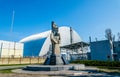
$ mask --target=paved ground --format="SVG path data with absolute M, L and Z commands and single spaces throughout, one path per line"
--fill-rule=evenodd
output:
M 19 71 L 19 73 L 9 73 L 11 74 L 4 73 L 0 73 L 0 77 L 120 77 L 119 75 L 111 75 L 107 73 L 98 72 L 97 69 L 99 68 L 91 67 L 87 67 L 83 70 L 77 71 L 65 71 L 67 70 L 58 71 L 44 72 L 46 71 L 37 72 L 23 71 L 21 73 L 21 69 L 19 69 L 13 70 L 15 71 Z M 20 67 L 21 68 L 21 66 L 11 66 L 5 67 L 7 66 L 3 67 L 0 67 L 0 70 L 4 69 L 13 68 L 19 68 Z
M 23 72 L 26 76 L 24 77 L 28 77 L 30 76 L 27 76 L 27 74 L 31 74 L 31 76 L 30 77 L 32 77 L 32 76 L 35 77 L 39 76 L 42 77 L 45 75 L 49 75 L 45 77 L 120 77 L 119 75 L 111 75 L 107 73 L 100 72 L 99 73 L 98 68 L 92 67 L 87 67 L 84 69 L 82 69 L 78 71 L 69 70 L 55 71 L 24 71 L 20 69 L 13 70 L 13 72 L 15 72 L 19 74 L 23 74 Z
M 64 76 L 60 76 L 56 75 L 58 76 L 54 75 L 48 75 L 50 76 L 45 75 L 33 74 L 15 74 L 17 73 L 10 74 L 6 74 L 0 73 L 0 77 L 120 77 L 120 76 L 115 76 L 104 74 L 94 74 L 80 75 L 76 75 Z
M 10 74 L 6 74 L 0 73 L 0 77 L 51 77 L 49 76 L 42 75 L 38 75 L 26 74 L 15 74 L 17 73 Z

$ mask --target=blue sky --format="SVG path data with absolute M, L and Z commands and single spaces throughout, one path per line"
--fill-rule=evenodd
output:
M 80 37 L 85 41 L 88 42 L 89 40 L 89 36 L 91 36 L 93 41 L 97 36 L 98 40 L 105 39 L 105 29 L 107 28 L 111 28 L 113 33 L 113 34 L 117 34 L 117 32 L 120 32 L 120 0 L 0 0 L 0 40 L 17 41 L 18 41 L 21 39 L 30 35 L 38 33 L 51 29 L 51 21 L 55 21 L 58 26 L 70 26 L 79 33 Z M 12 15 L 14 9 L 15 13 L 13 28 L 12 32 L 10 32 L 11 25 L 12 19 Z

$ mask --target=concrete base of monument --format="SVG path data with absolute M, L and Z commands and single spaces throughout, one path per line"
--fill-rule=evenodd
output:
M 47 57 L 44 63 L 44 65 L 68 65 L 69 63 L 64 56 L 53 54 L 52 54 L 48 57 Z
M 32 76 L 30 77 L 34 77 L 35 76 L 36 77 L 35 73 L 36 75 L 37 73 L 37 77 L 39 76 L 42 77 L 46 76 L 50 77 L 48 76 L 52 77 L 56 76 L 54 77 L 118 77 L 120 76 L 116 76 L 117 74 L 114 76 L 115 75 L 111 75 L 109 74 L 104 72 L 100 72 L 100 69 L 99 69 L 95 67 L 87 66 L 84 68 L 79 68 L 79 65 L 77 65 L 72 69 L 74 70 L 69 70 L 65 69 L 67 70 L 52 71 L 40 71 L 42 70 L 38 71 L 33 71 L 29 70 L 17 69 L 12 70 L 12 72 L 17 73 L 22 75 L 23 74 L 28 74 Z M 72 66 L 71 64 L 70 66 Z
M 70 64 L 68 65 L 32 65 L 26 66 L 26 67 L 22 69 L 18 69 L 12 70 L 12 72 L 17 73 L 33 74 L 38 74 L 45 75 L 43 74 L 48 75 L 67 75 L 80 74 L 87 73 L 89 72 L 80 71 L 85 69 L 85 65 L 83 64 Z
M 68 65 L 31 65 L 27 66 L 24 68 L 23 69 L 23 70 L 32 71 L 54 71 L 67 70 L 78 70 L 86 68 L 85 67 L 85 65 L 83 64 L 76 65 L 75 63 L 74 65 L 72 64 Z

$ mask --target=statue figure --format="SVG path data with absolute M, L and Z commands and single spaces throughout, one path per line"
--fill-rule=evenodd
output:
M 60 53 L 60 46 L 59 46 L 61 38 L 60 40 L 60 34 L 58 32 L 58 28 L 54 23 L 53 21 L 52 23 L 52 31 L 50 37 L 52 45 L 52 54 L 54 54 L 59 55 Z
M 61 65 L 68 64 L 68 63 L 63 56 L 61 56 L 60 50 L 60 46 L 59 46 L 61 38 L 60 37 L 60 33 L 58 33 L 58 29 L 59 30 L 57 26 L 53 21 L 51 25 L 52 27 L 52 29 L 50 30 L 52 30 L 50 35 L 50 39 L 52 44 L 52 52 L 49 57 L 48 56 L 44 63 L 46 65 Z

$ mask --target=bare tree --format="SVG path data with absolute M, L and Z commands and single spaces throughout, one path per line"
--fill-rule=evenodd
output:
M 114 34 L 112 38 L 113 40 L 114 42 L 115 40 L 115 36 Z
M 113 37 L 111 29 L 110 30 L 109 28 L 105 30 L 105 37 L 109 40 L 113 41 L 113 39 L 112 35 Z
M 117 33 L 118 39 L 119 42 L 120 40 L 120 32 Z

